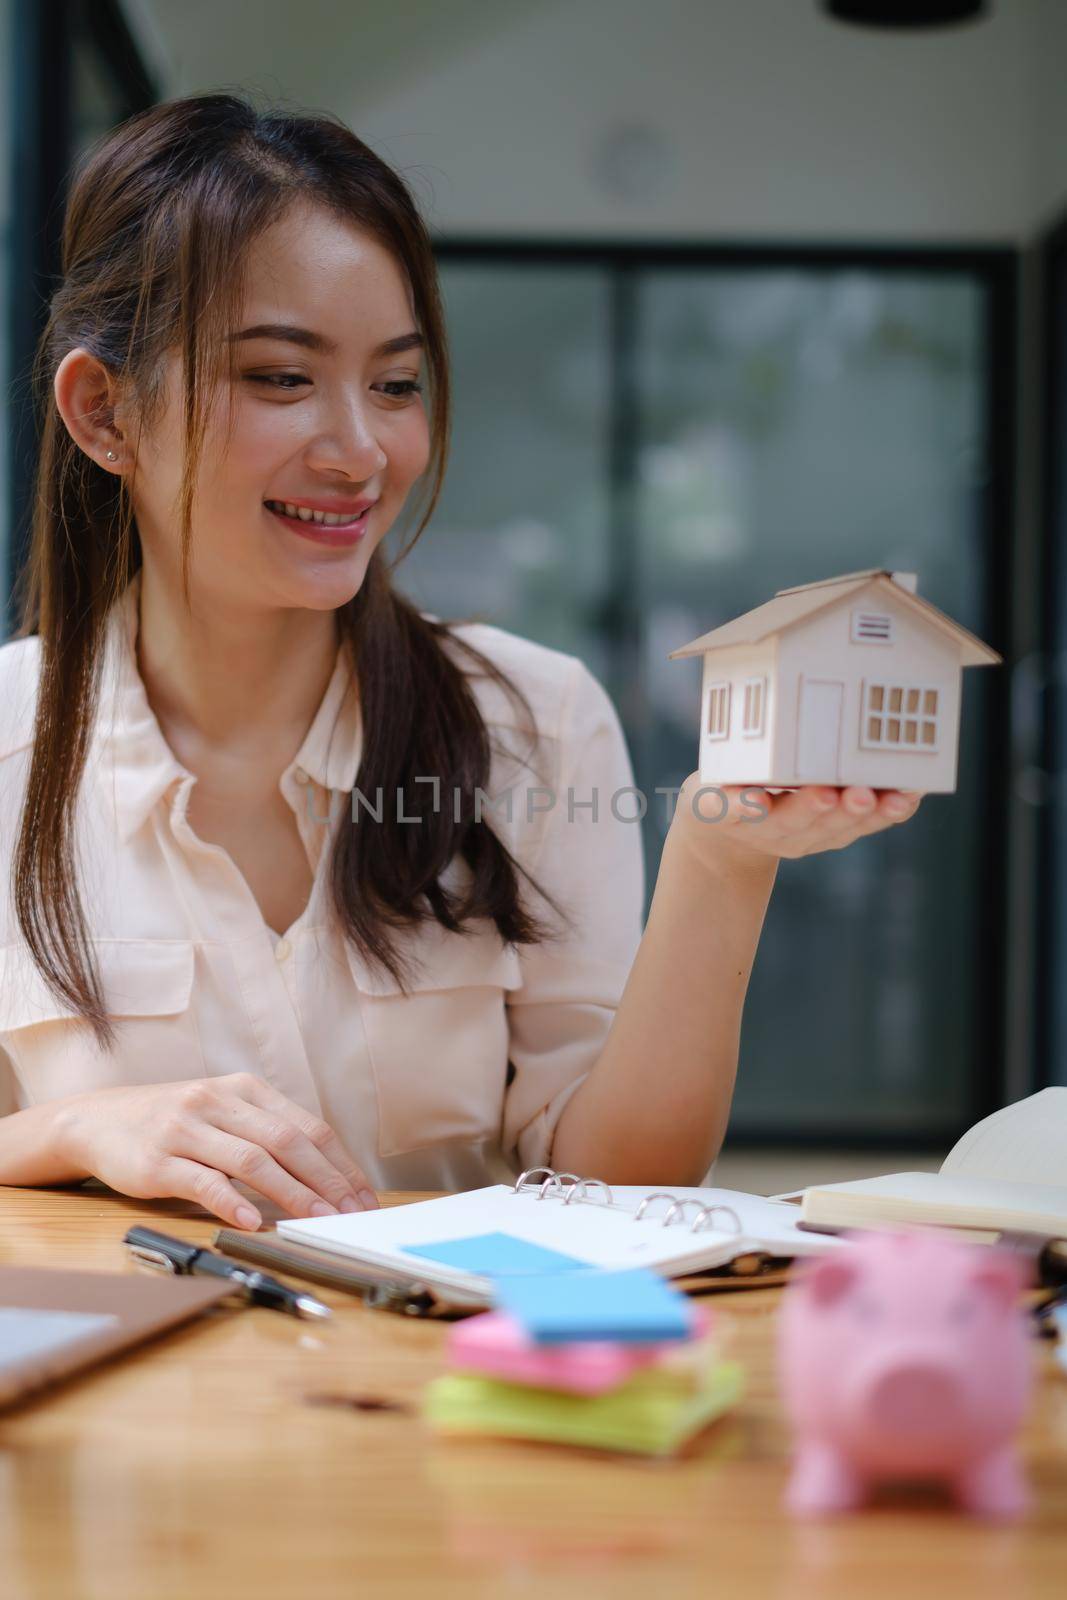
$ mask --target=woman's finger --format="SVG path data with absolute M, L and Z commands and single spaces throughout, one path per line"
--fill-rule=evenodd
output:
M 334 1215 L 338 1209 L 280 1165 L 269 1151 L 255 1141 L 225 1132 L 209 1122 L 200 1121 L 190 1124 L 185 1137 L 175 1150 L 175 1154 L 211 1168 L 250 1187 L 295 1217 Z
M 909 799 L 902 797 L 895 791 L 887 792 L 892 797 L 884 803 L 880 803 L 863 829 L 864 834 L 876 833 L 898 825 L 913 816 L 918 808 L 920 797 Z
M 789 854 L 807 855 L 843 847 L 862 835 L 877 806 L 872 792 L 852 788 L 836 791 L 825 786 L 807 786 L 788 797 L 775 819 L 779 826 L 778 836 Z M 769 834 L 765 838 L 770 843 L 774 836 Z
M 896 791 L 873 791 L 853 788 L 843 792 L 841 804 L 836 812 L 829 817 L 825 826 L 812 835 L 809 851 L 840 849 L 859 839 L 884 830 L 904 820 L 917 808 L 918 798 L 910 806 L 906 804 L 899 816 L 892 815 L 889 809 L 889 798 L 896 796 Z
M 762 838 L 790 838 L 833 816 L 841 808 L 837 791 L 823 786 L 807 786 L 793 792 L 775 796 L 761 796 L 761 805 L 773 802 L 765 818 L 744 824 L 745 828 L 760 829 Z
M 836 791 L 825 786 L 809 786 L 790 797 L 791 804 L 782 810 L 783 823 L 794 833 L 809 830 L 817 830 L 820 837 L 837 839 L 853 830 L 864 831 L 870 819 L 880 813 L 879 796 L 875 790 L 861 786 L 848 786 Z
M 197 1203 L 223 1220 L 243 1228 L 257 1229 L 263 1220 L 256 1208 L 240 1193 L 223 1173 L 194 1161 L 175 1155 L 169 1155 L 160 1163 L 158 1175 L 162 1193 Z
M 917 792 L 894 790 L 887 790 L 879 793 L 879 812 L 893 822 L 906 820 L 917 811 L 923 797 Z
M 696 809 L 705 827 L 760 829 L 747 839 L 755 848 L 789 857 L 842 848 L 860 838 L 905 820 L 917 810 L 921 794 L 856 786 L 806 785 L 774 795 L 757 786 L 721 786 L 700 796 Z
M 208 1121 L 223 1132 L 261 1147 L 270 1153 L 279 1166 L 327 1203 L 332 1210 L 353 1211 L 364 1208 L 349 1180 L 328 1157 L 317 1148 L 295 1122 L 274 1111 L 266 1111 L 244 1099 L 227 1097 L 206 1113 Z
M 365 1206 L 377 1206 L 377 1200 L 372 1186 L 362 1169 L 345 1148 L 340 1139 L 329 1125 L 293 1102 L 259 1078 L 250 1074 L 244 1097 L 268 1112 L 276 1112 L 290 1119 L 346 1178 L 354 1191 Z
M 818 843 L 813 842 L 812 849 L 835 849 L 843 847 L 887 824 L 880 816 L 877 793 L 869 788 L 851 786 L 842 790 L 838 807 L 828 818 L 824 827 L 820 830 Z

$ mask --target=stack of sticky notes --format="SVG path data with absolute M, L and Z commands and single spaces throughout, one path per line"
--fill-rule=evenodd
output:
M 722 1359 L 706 1313 L 653 1273 L 641 1271 L 541 1274 L 496 1279 L 499 1309 L 463 1321 L 450 1332 L 450 1371 L 428 1387 L 424 1411 L 432 1426 L 444 1432 L 500 1435 L 662 1455 L 672 1452 L 740 1398 L 742 1373 L 736 1364 Z

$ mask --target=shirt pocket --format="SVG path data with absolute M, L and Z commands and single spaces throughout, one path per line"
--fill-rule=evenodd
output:
M 360 1006 L 378 1106 L 378 1154 L 383 1157 L 401 1155 L 449 1140 L 484 1141 L 500 1138 L 509 1051 L 508 992 L 521 986 L 523 979 L 518 950 L 503 944 L 495 931 L 455 934 L 434 925 L 422 930 L 410 948 L 420 964 L 406 995 L 389 975 L 367 969 L 349 942 L 346 946 L 353 977 L 360 992 Z
M 156 1083 L 205 1075 L 191 1002 L 196 953 L 192 941 L 101 939 L 89 941 L 115 1030 L 116 1042 L 112 1051 L 102 1051 L 88 1023 L 49 989 L 25 945 L 0 946 L 0 1043 L 8 1053 L 29 1103 L 42 1102 L 81 1091 L 126 1084 Z

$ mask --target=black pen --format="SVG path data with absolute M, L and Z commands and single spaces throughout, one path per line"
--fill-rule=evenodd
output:
M 141 1264 L 179 1274 L 203 1274 L 226 1278 L 232 1282 L 234 1291 L 253 1303 L 302 1317 L 325 1318 L 332 1315 L 330 1308 L 312 1296 L 291 1288 L 278 1280 L 213 1251 L 141 1226 L 133 1226 L 127 1232 L 123 1239 L 132 1256 Z
M 269 1236 L 221 1227 L 215 1233 L 213 1243 L 246 1260 L 280 1268 L 288 1273 L 350 1293 L 358 1293 L 365 1307 L 419 1317 L 433 1315 L 439 1308 L 445 1316 L 452 1314 L 438 1299 L 433 1291 L 414 1279 L 404 1282 L 391 1280 L 382 1275 L 372 1276 L 357 1273 L 347 1262 L 286 1242 L 280 1246 Z

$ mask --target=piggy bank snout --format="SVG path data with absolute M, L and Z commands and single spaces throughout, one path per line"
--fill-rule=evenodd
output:
M 946 1363 L 932 1358 L 913 1357 L 900 1359 L 867 1376 L 857 1397 L 868 1420 L 886 1434 L 901 1437 L 941 1436 L 960 1428 L 966 1414 L 966 1400 L 960 1374 Z

